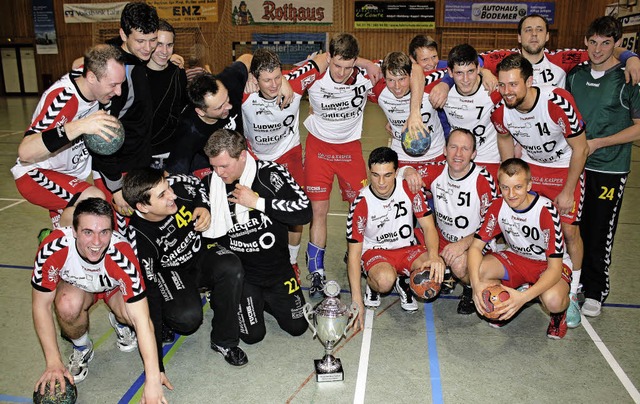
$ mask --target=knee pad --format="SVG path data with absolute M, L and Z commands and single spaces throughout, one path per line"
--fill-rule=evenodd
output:
M 310 242 L 309 242 L 307 247 L 306 256 L 306 260 L 308 267 L 309 272 L 312 273 L 318 271 L 324 272 L 324 259 L 325 249 L 317 246 Z

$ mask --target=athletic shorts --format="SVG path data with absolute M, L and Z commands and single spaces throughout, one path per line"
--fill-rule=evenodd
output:
M 94 293 L 94 303 L 92 304 L 96 304 L 99 300 L 104 300 L 105 303 L 108 303 L 110 300 L 120 289 L 121 288 L 117 287 L 116 288 L 103 292 L 98 293 Z
M 300 186 L 304 188 L 305 182 L 302 159 L 302 146 L 298 145 L 287 152 L 274 161 L 283 166 L 287 169 L 294 179 Z
M 364 271 L 368 273 L 372 267 L 380 263 L 389 263 L 396 271 L 398 275 L 410 275 L 412 265 L 415 260 L 424 253 L 428 253 L 426 247 L 422 245 L 417 245 L 390 250 L 378 249 L 370 249 L 363 253 L 361 260 Z
M 544 167 L 532 164 L 529 164 L 531 171 L 533 190 L 553 201 L 563 189 L 568 173 L 568 168 L 558 168 Z M 580 220 L 584 194 L 584 171 L 574 189 L 574 206 L 571 212 L 561 215 L 561 221 L 570 224 L 578 224 Z
M 351 202 L 355 199 L 359 190 L 367 185 L 367 177 L 361 144 L 359 140 L 341 144 L 335 144 L 324 142 L 309 134 L 306 141 L 305 161 L 304 165 L 305 183 L 305 191 L 311 201 L 322 201 L 329 200 L 335 174 L 337 176 L 341 194 L 343 200 Z
M 89 183 L 69 175 L 50 170 L 36 168 L 23 175 L 15 181 L 18 190 L 23 197 L 31 203 L 45 208 L 51 211 L 58 211 L 73 205 L 84 191 L 92 185 Z
M 499 252 L 491 252 L 490 254 L 497 258 L 503 265 L 505 269 L 505 279 L 502 280 L 502 284 L 512 288 L 516 288 L 526 283 L 535 284 L 541 275 L 548 267 L 547 261 L 539 261 L 523 257 L 513 252 L 507 250 Z M 563 263 L 563 268 L 561 278 L 570 285 L 571 283 L 571 270 L 567 265 Z

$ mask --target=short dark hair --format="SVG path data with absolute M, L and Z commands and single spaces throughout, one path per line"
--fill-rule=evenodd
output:
M 164 172 L 163 170 L 146 167 L 130 170 L 123 179 L 122 194 L 124 199 L 132 208 L 136 209 L 138 203 L 142 203 L 144 205 L 150 205 L 150 190 L 163 181 L 164 177 Z
M 398 168 L 398 155 L 395 151 L 388 147 L 378 147 L 371 152 L 369 156 L 368 163 L 369 170 L 373 164 L 380 164 L 393 163 L 394 170 Z
M 348 33 L 339 33 L 334 36 L 330 41 L 329 46 L 329 52 L 331 57 L 341 56 L 342 59 L 347 60 L 356 59 L 359 54 L 359 45 L 357 39 L 352 35 Z
M 516 69 L 520 70 L 521 77 L 526 81 L 530 77 L 533 75 L 533 68 L 531 63 L 521 54 L 517 53 L 518 54 L 512 54 L 506 57 L 498 64 L 496 69 L 498 74 L 502 71 L 507 71 L 511 70 Z
M 276 69 L 282 67 L 281 62 L 278 56 L 275 52 L 270 49 L 266 48 L 258 48 L 253 54 L 253 56 L 250 67 L 250 73 L 258 80 L 260 73 L 264 71 L 268 72 L 272 72 Z
M 508 177 L 512 177 L 520 172 L 524 172 L 528 182 L 531 180 L 531 173 L 529 165 L 524 160 L 517 158 L 509 158 L 501 163 L 499 167 L 498 176 L 502 173 L 506 174 Z
M 206 72 L 196 76 L 188 83 L 187 90 L 187 94 L 189 99 L 194 106 L 201 109 L 206 109 L 206 104 L 204 98 L 208 93 L 215 95 L 219 90 L 216 76 L 210 73 Z
M 475 48 L 468 44 L 461 44 L 456 46 L 451 49 L 448 55 L 447 64 L 449 68 L 453 70 L 456 65 L 461 66 L 466 66 L 472 64 L 478 67 L 478 54 Z
M 144 2 L 131 2 L 126 4 L 122 12 L 120 20 L 120 27 L 128 37 L 134 29 L 146 34 L 157 32 L 159 21 L 156 8 Z
M 114 213 L 110 204 L 102 198 L 92 197 L 83 200 L 77 204 L 73 213 L 72 225 L 75 230 L 77 230 L 79 224 L 80 216 L 86 214 L 91 215 L 108 217 L 110 220 L 110 226 L 112 231 L 114 227 Z
M 158 27 L 158 31 L 163 31 L 172 33 L 175 40 L 176 34 L 174 27 L 166 20 L 164 19 L 159 19 Z
M 609 16 L 604 16 L 596 19 L 590 24 L 587 30 L 585 37 L 587 39 L 595 35 L 606 37 L 610 37 L 614 38 L 614 42 L 617 42 L 622 36 L 622 26 L 621 22 L 617 19 L 613 17 Z
M 473 147 L 471 151 L 475 151 L 477 146 L 477 141 L 476 137 L 469 129 L 463 128 L 454 128 L 456 129 L 452 129 L 449 135 L 446 139 L 446 146 L 448 146 L 449 142 L 449 140 L 454 132 L 458 132 L 463 133 L 469 136 L 472 140 Z
M 525 21 L 530 18 L 539 18 L 543 20 L 545 24 L 545 28 L 548 33 L 549 29 L 549 23 L 546 17 L 536 13 L 532 13 L 521 18 L 518 24 L 517 30 L 520 35 L 522 32 L 522 28 L 524 24 Z
M 125 61 L 123 52 L 118 48 L 111 45 L 103 44 L 90 47 L 84 55 L 84 63 L 82 76 L 86 77 L 88 72 L 93 72 L 99 81 L 105 75 L 107 67 L 108 61 L 112 59 L 119 64 L 124 65 Z
M 408 51 L 410 56 L 415 60 L 417 60 L 417 49 L 424 48 L 432 48 L 438 52 L 438 45 L 436 41 L 432 37 L 423 35 L 417 35 L 410 41 Z
M 215 157 L 221 154 L 222 152 L 227 151 L 230 157 L 235 159 L 239 158 L 242 151 L 247 150 L 247 144 L 246 139 L 243 135 L 236 131 L 227 129 L 218 129 L 210 136 L 204 148 L 204 151 L 207 157 Z
M 411 73 L 412 63 L 409 57 L 405 54 L 401 52 L 389 52 L 382 62 L 381 68 L 383 75 L 386 76 L 387 72 L 393 75 L 399 76 L 400 75 L 410 75 Z

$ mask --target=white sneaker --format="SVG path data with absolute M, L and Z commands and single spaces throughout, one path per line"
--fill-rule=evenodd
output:
M 109 312 L 108 315 L 111 326 L 114 328 L 116 335 L 117 339 L 116 344 L 118 349 L 124 352 L 131 352 L 137 348 L 137 339 L 135 331 L 131 327 L 121 324 L 116 320 L 115 315 L 111 312 Z
M 601 314 L 602 306 L 601 302 L 597 300 L 589 298 L 586 298 L 581 310 L 583 315 L 591 317 L 596 317 Z
M 405 276 L 398 276 L 395 284 L 394 288 L 400 297 L 401 306 L 403 310 L 413 312 L 418 310 L 418 305 L 410 289 L 409 277 Z
M 365 292 L 364 297 L 364 305 L 367 307 L 375 308 L 379 307 L 381 303 L 380 294 L 377 292 L 372 290 L 368 284 L 366 284 Z
M 73 346 L 73 352 L 70 357 L 68 367 L 70 373 L 74 379 L 74 383 L 82 382 L 86 377 L 88 373 L 88 363 L 93 359 L 94 353 L 92 340 L 88 345 L 83 347 L 79 347 Z

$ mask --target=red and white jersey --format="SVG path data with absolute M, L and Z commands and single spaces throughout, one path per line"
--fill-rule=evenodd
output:
M 496 105 L 501 101 L 502 97 L 498 91 L 489 93 L 480 82 L 480 84 L 476 92 L 467 96 L 460 94 L 455 84 L 450 90 L 447 101 L 444 108 L 447 118 L 452 130 L 460 128 L 464 128 L 470 130 L 476 137 L 476 146 L 477 154 L 474 161 L 480 163 L 500 163 L 500 157 L 497 145 L 497 133 L 491 119 L 491 115 Z
M 385 114 L 393 132 L 391 147 L 398 155 L 400 161 L 418 162 L 428 160 L 432 160 L 442 155 L 445 143 L 444 131 L 437 112 L 432 106 L 428 98 L 431 90 L 439 81 L 434 82 L 425 87 L 421 105 L 421 113 L 423 122 L 425 126 L 429 131 L 431 135 L 431 145 L 429 149 L 423 156 L 413 157 L 408 155 L 403 149 L 401 143 L 401 138 L 402 130 L 409 116 L 410 110 L 410 102 L 411 92 L 400 98 L 398 98 L 387 88 L 385 79 L 380 79 L 373 88 L 369 96 L 370 100 L 378 104 Z
M 300 144 L 299 123 L 299 111 L 301 98 L 307 86 L 313 82 L 319 73 L 314 62 L 310 61 L 299 68 L 283 76 L 290 84 L 294 92 L 294 98 L 290 105 L 283 109 L 277 104 L 277 97 L 272 100 L 267 100 L 261 96 L 259 92 L 243 95 L 242 111 L 244 124 L 244 134 L 247 139 L 250 148 L 260 160 L 274 161 L 281 157 L 287 152 Z
M 394 190 L 388 199 L 381 199 L 374 194 L 370 186 L 361 189 L 358 195 L 351 205 L 347 221 L 347 230 L 346 234 L 348 242 L 363 243 L 363 252 L 372 249 L 382 249 L 391 250 L 418 244 L 414 234 L 414 217 L 419 218 L 427 216 L 432 213 L 428 206 L 424 190 L 414 194 L 409 189 L 406 181 L 396 177 Z
M 529 259 L 540 261 L 545 261 L 549 258 L 562 258 L 564 262 L 571 270 L 572 266 L 570 258 L 565 248 L 559 213 L 551 200 L 533 192 L 529 192 L 536 196 L 529 207 L 521 211 L 514 210 L 501 198 L 495 199 L 489 207 L 485 215 L 484 220 L 475 236 L 487 242 L 502 233 L 509 251 Z
M 541 60 L 533 64 L 533 86 L 548 85 L 552 85 L 557 87 L 564 88 L 567 73 L 577 65 L 590 59 L 586 50 L 568 49 L 561 49 L 554 51 L 550 51 L 545 49 Z M 496 69 L 499 62 L 503 60 L 505 57 L 515 53 L 520 53 L 520 49 L 513 49 L 509 50 L 497 50 L 480 54 L 484 61 L 484 68 L 488 69 L 497 75 Z
M 25 132 L 25 136 L 51 129 L 75 120 L 81 119 L 98 110 L 98 101 L 90 101 L 84 98 L 74 80 L 67 74 L 45 91 L 38 104 L 32 118 L 32 123 Z M 91 157 L 84 144 L 83 136 L 79 136 L 70 144 L 47 159 L 36 163 L 22 163 L 19 158 L 11 170 L 15 180 L 35 168 L 47 169 L 85 180 L 91 173 Z
M 485 168 L 472 162 L 470 171 L 463 178 L 455 179 L 450 176 L 447 163 L 443 162 L 428 164 L 422 167 L 425 171 L 420 173 L 426 187 L 432 192 L 434 204 L 435 218 L 438 229 L 445 240 L 455 242 L 477 231 L 488 207 L 497 196 L 496 184 L 493 178 Z
M 76 241 L 71 227 L 65 227 L 56 230 L 45 239 L 36 256 L 32 278 L 32 285 L 35 289 L 46 292 L 55 290 L 58 284 L 62 280 L 89 293 L 101 293 L 119 287 L 125 302 L 132 302 L 144 297 L 145 286 L 140 271 L 140 266 L 136 256 L 129 242 L 120 235 L 114 232 L 109 246 L 102 260 L 96 263 L 90 263 L 81 257 L 76 247 Z
M 362 134 L 364 108 L 367 101 L 367 94 L 372 87 L 372 83 L 358 67 L 354 67 L 352 75 L 342 84 L 335 83 L 331 77 L 329 70 L 319 76 L 308 89 L 310 107 L 314 110 L 303 123 L 309 132 L 322 141 L 334 144 L 341 144 L 359 140 Z
M 572 150 L 566 139 L 582 134 L 584 123 L 573 98 L 570 93 L 563 89 L 549 86 L 537 87 L 538 95 L 534 107 L 526 113 L 519 112 L 514 108 L 507 108 L 502 101 L 491 116 L 491 118 L 497 131 L 502 134 L 510 133 L 516 141 L 522 145 L 523 151 L 522 159 L 528 163 L 546 167 L 563 168 L 569 167 Z

